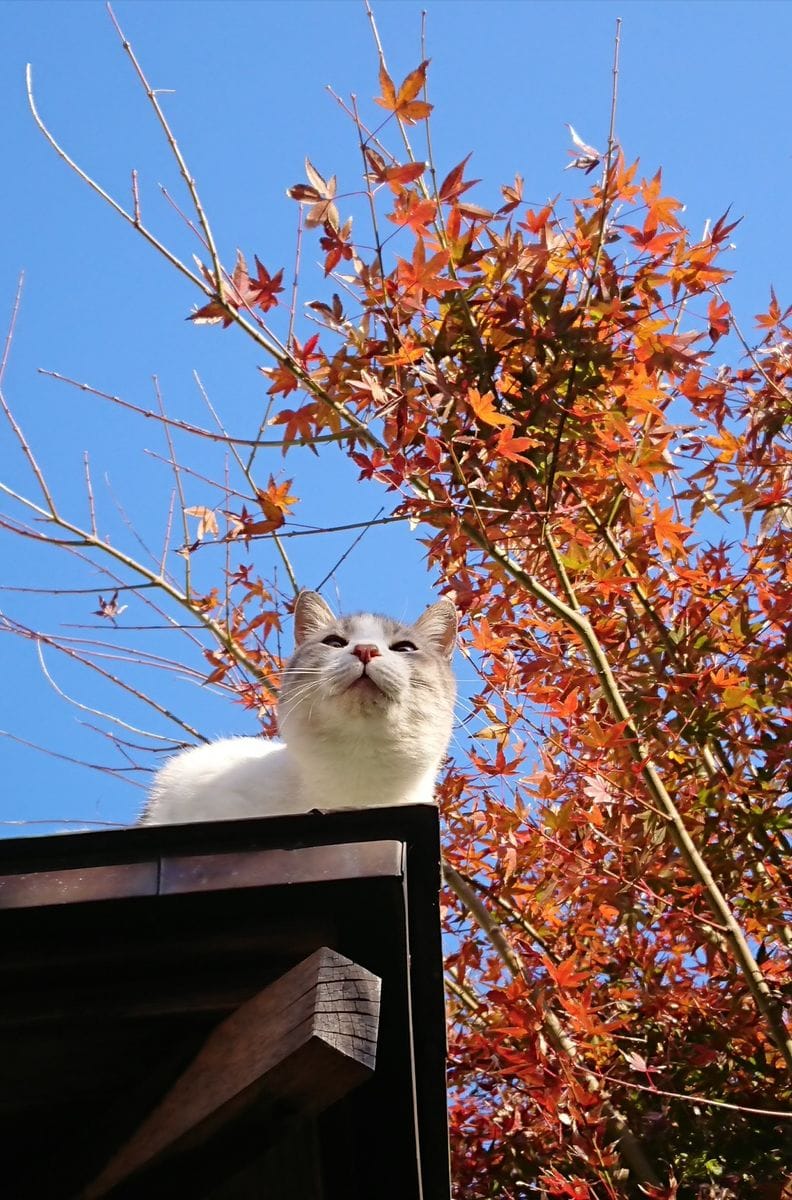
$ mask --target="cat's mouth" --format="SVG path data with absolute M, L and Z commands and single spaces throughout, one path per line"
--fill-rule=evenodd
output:
M 381 697 L 385 695 L 382 689 L 368 673 L 364 669 L 361 673 L 349 686 L 346 690 L 350 693 L 362 697 Z

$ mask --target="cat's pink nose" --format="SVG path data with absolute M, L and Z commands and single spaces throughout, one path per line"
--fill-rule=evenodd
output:
M 380 655 L 380 649 L 374 644 L 356 644 L 353 649 L 354 656 L 357 656 L 364 665 L 371 661 L 374 658 Z

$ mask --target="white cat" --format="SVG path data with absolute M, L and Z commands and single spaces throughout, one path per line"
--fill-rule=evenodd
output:
M 295 651 L 283 671 L 277 718 L 283 743 L 252 737 L 232 738 L 188 749 L 173 757 L 155 776 L 142 823 L 174 823 L 331 809 L 432 802 L 434 781 L 450 737 L 456 688 L 450 665 L 456 640 L 457 616 L 453 603 L 445 598 L 430 606 L 412 626 L 368 612 L 337 618 L 317 592 L 301 592 L 295 606 Z

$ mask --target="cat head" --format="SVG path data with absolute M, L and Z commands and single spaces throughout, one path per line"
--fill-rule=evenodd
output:
M 278 714 L 280 732 L 290 747 L 307 754 L 329 740 L 381 749 L 384 754 L 402 754 L 435 769 L 444 754 L 451 732 L 456 687 L 450 665 L 456 641 L 457 615 L 453 602 L 445 598 L 430 606 L 413 624 L 369 612 L 337 617 L 318 593 L 305 591 L 298 596 L 294 615 L 295 649 L 283 672 Z

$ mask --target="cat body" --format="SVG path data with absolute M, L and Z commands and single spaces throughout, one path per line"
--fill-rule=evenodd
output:
M 331 809 L 432 802 L 434 782 L 451 734 L 455 688 L 450 662 L 455 644 L 457 621 L 454 605 L 446 598 L 433 605 L 411 626 L 369 612 L 337 618 L 318 593 L 302 592 L 295 607 L 295 651 L 283 671 L 278 708 L 279 742 L 252 737 L 229 738 L 183 751 L 168 762 L 155 777 L 142 823 L 172 823 Z

